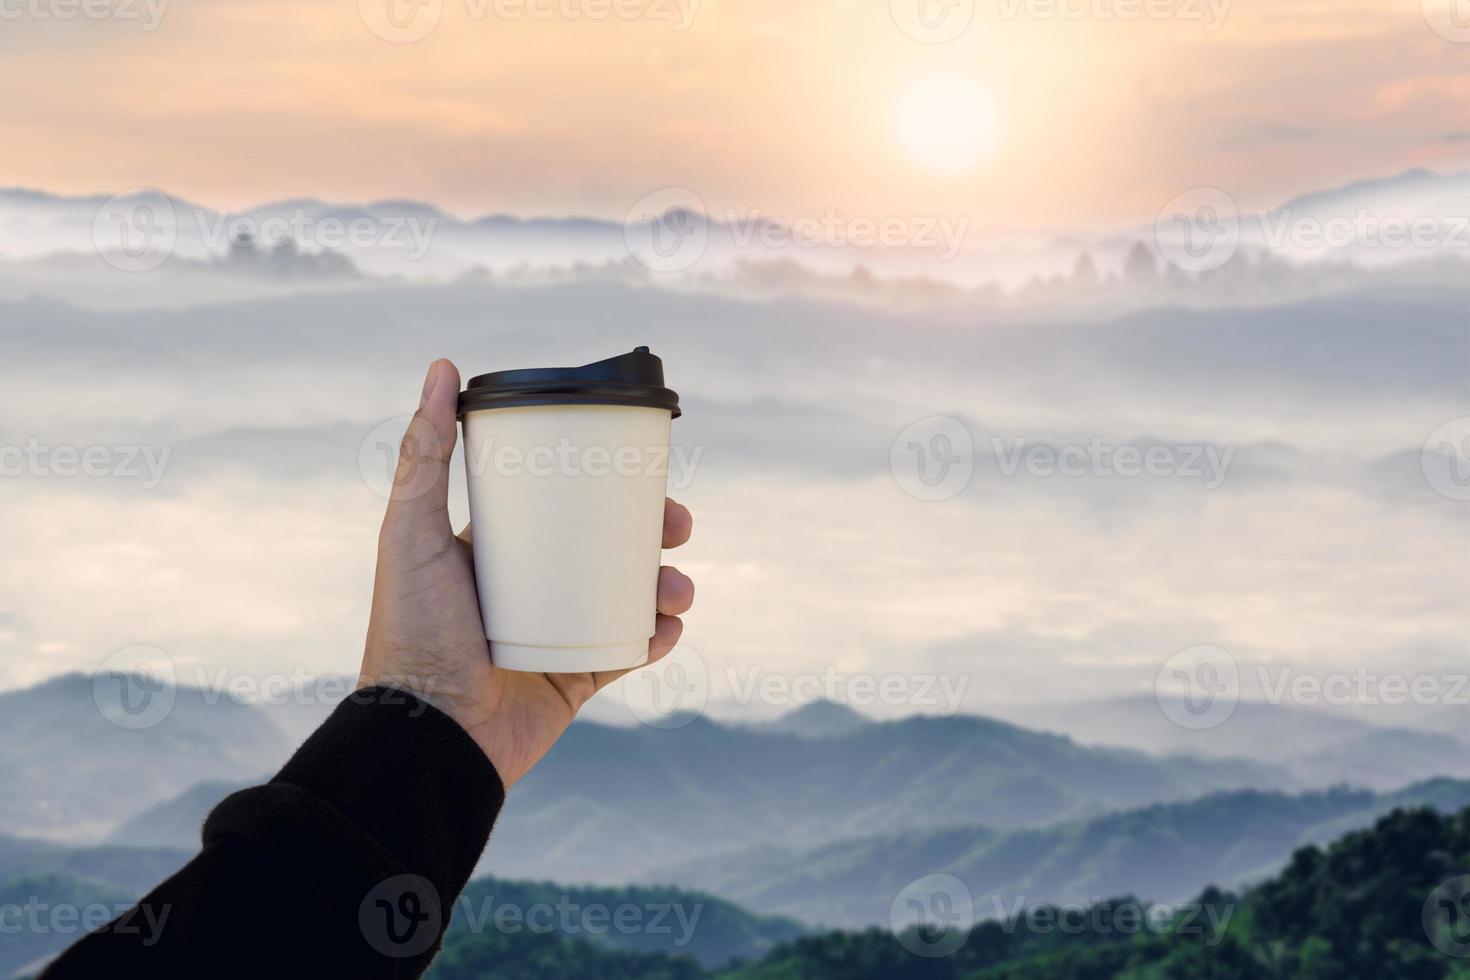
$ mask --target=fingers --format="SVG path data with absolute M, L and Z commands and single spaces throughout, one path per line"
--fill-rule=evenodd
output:
M 655 634 L 650 640 L 649 663 L 653 663 L 663 658 L 676 646 L 682 634 L 683 625 L 682 620 L 675 616 L 664 615 L 660 614 L 657 618 Z
M 677 644 L 682 633 L 683 625 L 678 617 L 659 614 L 656 619 L 655 635 L 649 640 L 649 653 L 648 664 L 654 663 L 666 656 Z M 600 672 L 593 674 L 595 688 L 598 692 L 614 681 L 640 668 L 631 668 L 621 670 Z
M 690 539 L 693 523 L 692 515 L 686 507 L 670 498 L 666 498 L 662 547 L 666 549 L 676 548 L 684 544 Z
M 424 381 L 419 408 L 413 417 L 401 445 L 384 531 L 398 529 L 406 524 L 415 525 L 427 519 L 447 524 L 447 505 L 450 461 L 457 441 L 457 407 L 460 381 L 458 371 L 450 361 L 439 359 L 430 365 Z
M 693 604 L 695 589 L 694 584 L 690 578 L 672 566 L 663 566 L 659 572 L 656 607 L 658 612 L 670 616 L 677 616 L 688 611 Z

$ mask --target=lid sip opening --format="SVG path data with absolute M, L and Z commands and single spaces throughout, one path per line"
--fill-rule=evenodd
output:
M 675 419 L 681 415 L 677 393 L 665 387 L 662 362 L 647 346 L 640 346 L 631 352 L 577 367 L 520 369 L 495 372 L 473 377 L 459 397 L 459 417 L 473 411 L 534 405 L 587 404 L 625 405 L 669 410 Z

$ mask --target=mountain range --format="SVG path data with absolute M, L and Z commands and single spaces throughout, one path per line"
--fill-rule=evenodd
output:
M 1162 804 L 1105 815 L 1093 820 L 1036 829 L 997 831 L 977 826 L 908 832 L 845 840 L 806 850 L 775 846 L 759 847 L 649 871 L 645 881 L 691 882 L 753 908 L 789 915 L 817 925 L 858 928 L 888 922 L 891 901 L 909 883 L 940 872 L 958 877 L 970 889 L 979 918 L 1000 918 L 1014 907 L 1048 903 L 1091 903 L 1113 895 L 1135 895 L 1151 901 L 1173 902 L 1189 898 L 1207 885 L 1240 887 L 1277 871 L 1295 849 L 1366 827 L 1397 807 L 1430 807 L 1449 813 L 1470 805 L 1470 781 L 1436 780 L 1384 795 L 1344 788 L 1294 795 L 1253 790 L 1216 794 L 1181 803 Z
M 1352 719 L 1267 705 L 1241 705 L 1246 726 L 1223 729 L 1214 755 L 1153 755 L 1132 749 L 1080 744 L 1071 738 L 976 715 L 879 721 L 839 704 L 815 702 L 770 722 L 735 724 L 696 718 L 676 730 L 576 722 L 541 765 L 514 789 L 494 833 L 477 878 L 436 970 L 444 978 L 487 976 L 486 963 L 573 963 L 588 976 L 695 977 L 733 962 L 781 956 L 815 927 L 861 927 L 888 924 L 891 904 L 908 884 L 933 873 L 951 874 L 966 883 L 981 919 L 1039 903 L 1086 903 L 1123 893 L 1161 902 L 1186 899 L 1208 884 L 1246 888 L 1279 870 L 1294 850 L 1365 827 L 1396 807 L 1428 807 L 1445 813 L 1470 804 L 1470 782 L 1438 778 L 1387 793 L 1343 787 L 1297 793 L 1264 787 L 1300 788 L 1301 759 L 1391 753 L 1433 733 L 1378 728 Z M 323 706 L 281 714 L 185 685 L 172 689 L 172 709 L 160 723 L 137 731 L 117 726 L 107 687 L 71 674 L 0 698 L 0 731 L 8 737 L 4 837 L 0 837 L 0 900 L 116 904 L 134 899 L 190 858 L 206 813 L 223 796 L 272 772 Z M 489 908 L 557 903 L 700 906 L 704 931 L 687 949 L 650 934 L 537 936 L 524 941 L 483 926 Z M 0 973 L 22 969 L 64 945 L 68 936 L 22 933 L 0 937 Z M 1286 766 L 1220 754 L 1230 749 L 1268 759 L 1271 739 L 1295 750 L 1279 753 Z M 107 832 L 108 843 L 77 847 L 59 839 L 96 839 Z M 1201 744 L 1161 739 L 1165 750 Z
M 1288 769 L 1299 786 L 1326 787 L 1340 782 L 1384 791 L 1436 776 L 1470 777 L 1470 745 L 1449 726 L 1457 720 L 1460 733 L 1467 730 L 1463 719 L 1423 710 L 1416 717 L 1436 728 L 1412 728 L 1377 724 L 1348 714 L 1242 700 L 1220 724 L 1204 729 L 1189 729 L 1173 723 L 1153 698 L 1114 698 L 1071 703 L 996 706 L 987 709 L 999 717 L 1072 737 L 1083 744 L 1125 746 L 1165 753 L 1185 753 L 1206 757 L 1255 759 Z
M 773 728 L 738 727 L 698 719 L 675 731 L 576 723 L 537 768 L 517 785 L 487 849 L 484 867 L 502 876 L 549 876 L 559 880 L 622 882 L 654 866 L 774 841 L 812 847 L 845 837 L 974 824 L 1003 829 L 1082 819 L 1108 811 L 1228 789 L 1280 784 L 1289 777 L 1269 765 L 1227 759 L 1157 758 L 1131 750 L 1079 746 L 1069 739 L 979 717 L 915 718 L 883 723 L 847 720 L 842 732 L 816 737 L 781 729 L 808 729 L 844 715 L 822 706 L 806 709 Z M 214 803 L 249 780 L 193 787 L 119 825 L 112 838 L 115 843 L 193 847 L 203 817 Z
M 856 260 L 893 276 L 925 275 L 970 285 L 996 280 L 1011 289 L 1032 280 L 1068 274 L 1081 251 L 1089 252 L 1109 272 L 1121 271 L 1127 251 L 1138 242 L 1153 242 L 1153 227 L 1120 228 L 1098 234 L 1017 235 L 1002 239 L 962 236 L 962 262 L 936 261 L 937 250 L 920 248 L 856 248 L 831 243 L 816 247 L 781 246 L 802 216 L 763 215 L 758 209 L 708 208 L 694 195 L 672 191 L 650 202 L 631 202 L 627 215 L 610 217 L 486 215 L 460 218 L 426 202 L 404 200 L 350 203 L 309 198 L 286 199 L 228 212 L 149 189 L 134 189 L 112 198 L 105 194 L 65 196 L 32 189 L 0 188 L 0 254 L 25 260 L 106 250 L 112 229 L 98 219 L 145 205 L 157 212 L 166 199 L 173 254 L 185 264 L 223 256 L 234 230 L 297 234 L 306 250 L 333 249 L 366 275 L 422 280 L 449 278 L 479 268 L 503 274 L 515 270 L 625 265 L 643 269 L 633 255 L 656 260 L 640 243 L 658 233 L 653 226 L 671 219 L 705 237 L 698 268 L 728 271 L 741 262 L 795 262 L 817 271 L 848 273 Z M 1373 220 L 1470 215 L 1470 172 L 1439 173 L 1418 169 L 1306 193 L 1258 215 L 1240 201 L 1240 241 L 1252 249 L 1273 247 L 1300 258 L 1318 258 L 1324 253 L 1370 264 L 1400 261 L 1434 249 L 1363 247 L 1327 250 L 1298 247 L 1294 240 L 1274 244 L 1270 238 L 1291 221 L 1321 223 L 1366 214 Z M 355 224 L 371 231 L 365 237 L 323 232 Z
M 1435 776 L 1470 776 L 1464 743 L 1445 733 L 1381 727 L 1340 715 L 1243 702 L 1225 725 L 1200 733 L 1174 726 L 1152 701 L 1121 699 L 1055 708 L 996 709 L 1029 726 L 1057 729 L 1058 735 L 979 716 L 917 717 L 881 723 L 841 705 L 817 701 L 770 722 L 737 724 L 700 718 L 675 731 L 578 722 L 515 792 L 486 860 L 499 873 L 617 883 L 656 865 L 707 857 L 712 848 L 735 850 L 762 844 L 809 848 L 845 838 L 962 826 L 1002 831 L 1089 819 L 1107 812 L 1237 789 L 1297 790 L 1346 783 L 1383 792 Z M 110 723 L 96 699 L 118 696 L 82 675 L 66 675 L 25 690 L 0 693 L 0 773 L 14 789 L 0 803 L 0 832 L 61 840 L 194 847 L 202 817 L 225 794 L 268 777 L 331 705 L 278 707 L 241 703 L 224 694 L 179 685 L 169 715 L 157 725 L 133 731 Z M 699 825 L 689 832 L 660 826 L 670 807 Z
M 931 918 L 927 927 L 909 927 L 899 939 L 881 929 L 808 936 L 784 945 L 756 963 L 717 975 L 723 980 L 787 980 L 819 976 L 826 980 L 1183 980 L 1463 980 L 1468 976 L 1465 869 L 1470 866 L 1470 809 L 1451 814 L 1400 809 L 1322 849 L 1313 845 L 1298 850 L 1279 874 L 1241 894 L 1208 887 L 1183 906 L 1159 909 L 1130 896 L 1110 896 L 1085 906 L 1039 906 L 965 931 Z
M 1209 886 L 1188 902 L 1160 906 L 1130 894 L 1059 906 L 1026 900 L 971 928 L 951 918 L 931 919 L 926 926 L 846 932 L 810 933 L 788 920 L 750 912 L 702 893 L 660 888 L 587 889 L 539 883 L 476 880 L 456 904 L 449 932 L 429 975 L 440 980 L 520 980 L 532 976 L 572 976 L 597 980 L 873 980 L 1245 980 L 1309 978 L 1463 980 L 1465 877 L 1470 855 L 1470 809 L 1447 815 L 1430 808 L 1398 809 L 1322 849 L 1312 844 L 1299 848 L 1280 872 L 1240 893 Z M 74 871 L 81 862 L 41 845 L 64 870 L 44 870 L 0 879 L 0 902 L 117 906 L 135 891 Z M 75 931 L 9 929 L 0 934 L 0 971 L 28 977 L 75 937 Z M 578 909 L 682 910 L 684 926 L 676 929 L 588 930 Z M 494 911 L 509 904 L 523 913 L 538 904 L 573 910 L 570 917 L 545 916 L 550 932 L 498 928 Z M 1425 792 L 1444 801 L 1466 789 L 1444 785 Z M 27 848 L 27 842 L 0 840 L 6 854 Z M 930 904 L 928 914 L 946 916 L 949 907 Z
M 289 756 L 293 743 L 258 709 L 221 695 L 186 686 L 174 687 L 172 707 L 159 723 L 131 730 L 108 719 L 123 717 L 120 688 L 80 674 L 68 674 L 29 688 L 0 694 L 0 832 L 63 840 L 98 839 L 135 814 L 200 782 L 221 779 L 246 780 L 274 770 Z

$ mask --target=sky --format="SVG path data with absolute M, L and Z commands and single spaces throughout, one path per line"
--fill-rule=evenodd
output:
M 465 372 L 590 360 L 651 342 L 690 404 L 678 438 L 708 453 L 697 481 L 676 493 L 696 508 L 699 533 L 677 562 L 701 583 L 685 644 L 716 670 L 934 672 L 971 679 L 967 706 L 1147 691 L 1176 651 L 1217 644 L 1247 662 L 1429 670 L 1465 659 L 1465 501 L 1430 484 L 1422 462 L 1442 425 L 1467 416 L 1464 295 L 1426 288 L 1289 305 L 1240 287 L 1233 310 L 1170 308 L 1115 317 L 1078 310 L 1028 321 L 981 309 L 888 313 L 798 299 L 773 302 L 582 282 L 529 288 L 480 283 L 365 284 L 193 307 L 227 272 L 127 273 L 90 256 L 159 308 L 105 312 L 65 262 L 0 269 L 50 297 L 0 303 L 0 447 L 170 451 L 161 482 L 30 475 L 8 486 L 0 536 L 19 560 L 0 565 L 0 688 L 88 669 L 127 644 L 157 644 L 182 667 L 350 674 L 360 653 L 382 499 L 362 470 L 361 447 L 411 408 L 426 363 L 450 355 Z M 429 0 L 388 13 L 385 0 L 90 2 L 113 19 L 60 19 L 66 0 L 0 0 L 0 80 L 14 96 L 0 108 L 0 185 L 104 196 L 144 186 L 221 209 L 291 198 L 427 200 L 457 213 L 580 214 L 618 219 L 659 188 L 688 187 L 708 206 L 783 218 L 965 216 L 974 232 L 1150 224 L 1162 205 L 1191 188 L 1217 185 L 1248 207 L 1421 166 L 1445 173 L 1470 167 L 1470 27 L 1445 0 L 984 0 L 861 0 L 616 0 L 623 15 L 593 18 L 571 0 Z M 1000 467 L 1015 445 L 1081 447 L 1104 444 L 1229 452 L 1234 462 L 1218 484 L 1189 477 L 1074 479 Z M 971 440 L 976 477 L 953 499 L 927 501 L 894 460 L 911 428 L 938 417 Z
M 0 79 L 17 97 L 0 110 L 6 153 L 0 184 L 90 195 L 149 185 L 215 207 L 237 208 L 300 195 L 350 202 L 409 197 L 433 202 L 455 213 L 582 214 L 620 219 L 646 193 L 686 186 L 712 209 L 737 208 L 789 219 L 834 210 L 864 216 L 968 215 L 978 232 L 1098 226 L 1151 216 L 1183 190 L 1219 185 L 1244 205 L 1272 207 L 1298 193 L 1423 165 L 1443 172 L 1470 166 L 1470 32 L 1454 19 L 1456 0 L 982 0 L 388 0 L 198 0 L 89 0 L 106 18 L 61 18 L 71 0 L 5 0 Z

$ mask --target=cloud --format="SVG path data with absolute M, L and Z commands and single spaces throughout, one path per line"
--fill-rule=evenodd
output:
M 602 356 L 650 343 L 689 408 L 674 430 L 681 445 L 704 452 L 693 483 L 676 493 L 698 512 L 697 541 L 674 559 L 702 584 L 687 643 L 724 661 L 799 669 L 950 665 L 967 638 L 990 636 L 986 693 L 1019 700 L 1055 678 L 1108 677 L 1107 658 L 1138 667 L 1125 648 L 1209 639 L 1289 656 L 1355 657 L 1412 639 L 1441 644 L 1462 614 L 1460 558 L 1442 545 L 1462 513 L 1418 484 L 1422 440 L 1462 406 L 1466 338 L 1452 297 L 1384 296 L 1235 311 L 1164 310 L 1085 322 L 956 311 L 941 317 L 795 299 L 756 303 L 598 282 L 529 289 L 460 284 L 283 297 L 187 308 L 92 313 L 48 302 L 0 304 L 0 446 L 35 437 L 50 445 L 171 447 L 167 473 L 155 491 L 125 480 L 11 480 L 0 525 L 11 559 L 0 572 L 0 591 L 25 618 L 0 656 L 0 684 L 91 665 L 126 643 L 153 642 L 186 660 L 244 671 L 350 671 L 361 647 L 382 498 L 359 472 L 360 447 L 377 426 L 414 409 L 424 364 L 448 354 L 468 373 Z M 1002 466 L 1019 442 L 1053 451 L 1106 444 L 1234 451 L 1228 474 L 1215 491 L 1193 478 L 1064 477 Z M 952 416 L 974 440 L 975 474 L 959 497 L 933 503 L 911 497 L 889 467 L 894 440 L 916 419 Z

